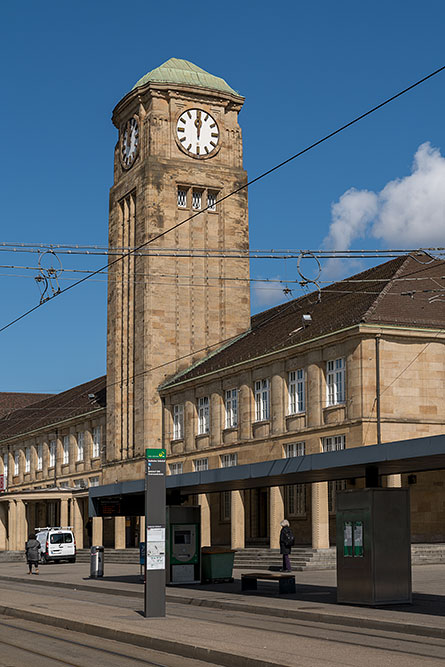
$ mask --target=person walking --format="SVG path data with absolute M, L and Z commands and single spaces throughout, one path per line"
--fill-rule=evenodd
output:
M 280 524 L 281 526 L 280 539 L 279 537 L 280 547 L 280 552 L 283 556 L 283 566 L 281 571 L 291 572 L 291 566 L 290 559 L 289 557 L 291 553 L 291 548 L 294 544 L 295 540 L 289 524 L 288 520 L 284 519 Z
M 40 556 L 40 551 L 41 547 L 39 542 L 36 538 L 36 534 L 30 534 L 25 546 L 26 558 L 28 564 L 29 570 L 28 574 L 32 574 L 32 567 L 34 564 L 35 570 L 35 574 L 39 575 L 39 570 L 38 568 Z

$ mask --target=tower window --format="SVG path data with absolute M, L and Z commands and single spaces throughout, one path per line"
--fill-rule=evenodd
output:
M 209 191 L 207 197 L 207 206 L 209 211 L 216 211 L 216 205 L 217 193 L 215 192 Z
M 187 202 L 187 190 L 183 188 L 179 187 L 177 193 L 177 204 L 179 208 L 186 208 Z
M 192 208 L 195 210 L 201 210 L 202 200 L 202 192 L 197 190 L 193 190 L 192 199 Z

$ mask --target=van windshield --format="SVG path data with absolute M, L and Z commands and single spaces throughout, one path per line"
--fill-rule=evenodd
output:
M 50 535 L 50 543 L 53 544 L 71 543 L 72 541 L 72 537 L 71 533 L 56 533 L 58 534 L 54 534 Z

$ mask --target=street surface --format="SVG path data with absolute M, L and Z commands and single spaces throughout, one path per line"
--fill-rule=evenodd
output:
M 148 667 L 208 667 L 209 663 L 188 659 L 180 656 L 163 653 L 110 640 L 106 640 L 81 633 L 63 630 L 44 625 L 10 617 L 1 617 L 0 622 L 0 667 L 23 667 L 27 665 L 54 667 L 59 666 L 84 667 L 140 667 L 144 665 Z
M 169 622 L 179 630 L 186 621 L 204 624 L 210 634 L 227 638 L 227 650 L 245 634 L 255 632 L 259 648 L 264 648 L 265 657 L 272 643 L 280 646 L 280 651 L 286 658 L 285 664 L 313 667 L 348 666 L 374 667 L 379 664 L 400 667 L 439 665 L 445 661 L 445 639 L 440 639 L 354 627 L 304 621 L 286 618 L 193 606 L 169 602 L 167 608 Z M 75 667 L 105 666 L 161 665 L 167 667 L 197 667 L 206 663 L 109 640 L 15 618 L 2 616 L 0 620 L 0 666 L 21 667 L 28 664 L 39 666 L 68 665 Z M 110 605 L 117 607 L 122 615 L 132 609 L 139 620 L 142 603 L 138 598 L 94 592 L 55 588 L 39 580 L 39 586 L 28 580 L 17 582 L 0 581 L 0 594 L 2 599 L 9 595 L 14 596 L 24 593 L 31 599 L 29 609 L 38 611 L 37 599 L 43 607 L 56 598 L 62 598 L 67 608 L 83 602 L 96 604 L 98 618 L 106 618 Z M 154 621 L 146 618 L 147 628 Z M 271 664 L 283 664 L 279 661 Z

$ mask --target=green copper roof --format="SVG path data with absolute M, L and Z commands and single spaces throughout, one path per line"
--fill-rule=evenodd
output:
M 230 87 L 222 78 L 211 75 L 204 70 L 190 62 L 185 60 L 175 58 L 171 58 L 163 64 L 149 72 L 136 83 L 133 90 L 150 82 L 180 84 L 200 87 L 215 90 L 239 96 L 241 95 Z

